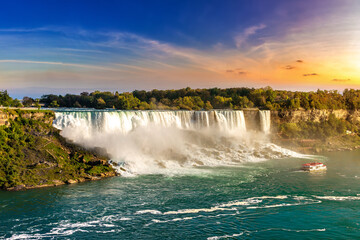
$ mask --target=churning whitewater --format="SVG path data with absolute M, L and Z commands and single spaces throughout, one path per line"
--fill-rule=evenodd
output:
M 57 111 L 53 125 L 60 130 L 62 135 L 69 140 L 88 148 L 98 147 L 104 149 L 113 161 L 120 165 L 119 169 L 126 169 L 128 173 L 137 174 L 166 173 L 176 173 L 196 166 L 235 166 L 245 162 L 261 161 L 292 156 L 297 158 L 301 155 L 268 142 L 267 135 L 270 131 L 270 111 L 259 111 L 259 131 L 248 131 L 246 125 L 243 111 L 227 110 L 201 111 L 108 111 L 71 110 L 73 111 Z

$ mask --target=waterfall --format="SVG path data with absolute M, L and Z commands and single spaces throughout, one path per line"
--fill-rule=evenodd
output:
M 270 110 L 261 110 L 259 111 L 260 119 L 260 124 L 262 132 L 266 133 L 264 134 L 268 134 L 270 133 L 271 121 L 271 114 Z
M 174 127 L 181 129 L 191 129 L 218 128 L 225 131 L 229 131 L 246 132 L 246 125 L 243 111 L 218 110 L 220 111 L 76 111 L 72 112 L 68 111 L 60 112 L 56 112 L 56 118 L 53 123 L 56 128 L 61 129 L 70 126 L 74 127 L 79 126 L 87 126 L 89 130 L 96 130 L 106 132 L 110 132 L 117 131 L 125 134 L 141 126 L 155 125 L 167 128 Z
M 143 111 L 133 110 L 129 111 L 113 110 L 79 110 L 73 111 L 57 110 L 53 126 L 61 130 L 61 135 L 71 141 L 87 148 L 101 148 L 107 152 L 112 161 L 117 163 L 118 171 L 122 174 L 164 174 L 185 173 L 197 170 L 193 167 L 208 166 L 232 166 L 247 162 L 263 161 L 268 159 L 295 156 L 295 153 L 268 142 L 268 138 L 264 137 L 264 133 L 270 133 L 270 111 L 260 111 L 260 123 L 262 132 L 248 131 L 246 125 L 243 111 L 235 110 L 189 111 L 157 111 L 153 110 Z

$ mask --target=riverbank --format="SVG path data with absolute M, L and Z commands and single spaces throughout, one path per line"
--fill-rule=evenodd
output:
M 328 152 L 352 151 L 360 148 L 360 137 L 357 135 L 342 135 L 338 136 L 330 137 L 326 139 L 309 139 L 301 138 L 303 139 L 296 138 L 290 139 L 286 138 L 276 135 L 271 137 L 271 141 L 275 144 L 291 150 L 299 153 L 308 154 L 318 154 Z
M 354 150 L 360 148 L 360 135 L 359 113 L 358 111 L 336 110 L 311 110 L 307 111 L 301 110 L 295 111 L 275 111 L 271 112 L 271 121 L 273 125 L 271 139 L 274 143 L 300 153 L 315 154 L 326 152 Z
M 52 122 L 54 118 L 54 113 L 50 111 L 34 110 L 24 110 L 2 109 L 0 113 L 1 122 L 0 131 L 0 189 L 12 191 L 61 185 L 87 181 L 98 180 L 109 177 L 116 176 L 117 174 L 113 167 L 110 165 L 106 156 L 99 154 L 99 149 L 87 150 L 72 143 L 67 142 L 64 138 L 60 136 L 59 131 L 52 126 Z

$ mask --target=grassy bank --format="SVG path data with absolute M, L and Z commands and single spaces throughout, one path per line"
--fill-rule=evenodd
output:
M 114 170 L 108 163 L 107 158 L 96 153 L 67 142 L 60 136 L 59 131 L 52 126 L 52 121 L 55 115 L 50 111 L 0 110 L 9 116 L 9 125 L 5 126 L 0 126 L 0 188 L 8 190 L 18 190 L 39 187 L 51 186 L 99 179 L 102 177 L 112 176 L 116 175 Z

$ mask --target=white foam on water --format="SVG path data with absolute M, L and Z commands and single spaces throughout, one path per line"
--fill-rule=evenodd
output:
M 238 212 L 238 207 L 243 207 L 247 209 L 269 208 L 284 207 L 301 205 L 321 203 L 321 201 L 301 196 L 296 196 L 278 195 L 276 196 L 267 196 L 251 197 L 246 199 L 240 200 L 236 200 L 225 203 L 215 204 L 217 205 L 207 208 L 182 209 L 177 210 L 162 212 L 158 210 L 141 210 L 136 212 L 135 214 L 142 214 L 165 215 L 190 214 L 195 214 L 203 212 L 204 213 L 209 213 L 219 211 L 234 211 Z M 264 201 L 267 200 L 273 200 L 278 201 L 282 200 L 291 201 L 296 201 L 294 202 L 285 202 L 274 204 L 269 204 Z M 264 205 L 258 205 L 262 203 Z M 203 217 L 209 217 L 208 215 Z M 155 220 L 158 221 L 163 221 L 161 220 Z M 198 215 L 197 217 L 202 216 Z
M 321 203 L 321 201 L 313 199 L 307 198 L 308 197 L 295 196 L 292 200 L 298 201 L 294 203 L 287 203 L 289 202 L 283 203 L 275 204 L 256 206 L 249 206 L 245 208 L 249 209 L 257 209 L 274 208 L 287 207 L 296 206 L 313 204 L 317 204 Z M 277 198 L 280 199 L 286 199 L 284 198 Z M 275 199 L 274 197 L 273 199 Z
M 101 223 L 105 222 L 110 223 L 117 221 L 127 221 L 132 220 L 132 218 L 121 216 L 123 215 L 107 215 L 109 216 L 105 216 L 101 217 L 100 221 Z
M 250 202 L 248 201 L 234 201 L 227 203 L 218 205 L 221 207 L 225 207 L 240 206 L 245 206 L 250 205 Z
M 194 214 L 202 212 L 228 211 L 237 211 L 237 206 L 241 207 L 246 206 L 247 209 L 266 208 L 280 207 L 289 206 L 303 205 L 308 204 L 321 203 L 321 201 L 302 196 L 293 196 L 293 197 L 285 195 L 278 195 L 276 196 L 267 196 L 251 197 L 246 199 L 240 200 L 236 200 L 225 203 L 221 203 L 209 208 L 182 209 L 170 211 L 162 212 L 158 210 L 141 210 L 136 212 L 135 214 L 145 214 L 164 215 L 187 214 Z M 249 206 L 252 205 L 258 205 L 259 203 L 263 203 L 266 199 L 273 200 L 284 200 L 286 199 L 290 201 L 297 201 L 293 203 L 283 203 L 267 205 L 257 206 Z M 302 200 L 304 202 L 298 202 Z
M 283 203 L 279 204 L 270 205 L 260 206 L 252 206 L 246 208 L 248 209 L 255 209 L 270 208 L 284 207 L 291 206 L 305 205 L 305 203 Z
M 326 228 L 314 229 L 294 229 L 278 228 L 267 228 L 269 229 L 267 229 L 251 231 L 248 232 L 257 232 L 274 231 L 278 231 L 295 232 L 321 232 L 326 231 Z
M 286 199 L 289 197 L 285 195 L 279 195 L 277 196 L 265 196 L 257 197 L 255 198 L 262 199 Z
M 63 228 L 73 228 L 90 227 L 95 227 L 101 222 L 99 221 L 91 221 L 89 222 L 82 222 L 72 223 L 60 224 L 60 227 Z
M 267 229 L 250 231 L 246 230 L 243 232 L 235 234 L 229 235 L 215 236 L 207 238 L 209 240 L 216 240 L 226 238 L 232 238 L 244 235 L 245 234 L 250 235 L 253 233 L 263 232 L 272 231 L 276 231 L 295 232 L 323 232 L 327 230 L 325 228 L 317 229 L 295 229 L 277 228 L 269 228 Z
M 248 205 L 261 203 L 264 199 L 286 199 L 289 197 L 285 195 L 279 195 L 277 196 L 267 196 L 253 197 L 243 200 L 239 200 L 231 201 L 227 203 L 220 204 L 217 206 L 221 207 L 225 207 L 240 206 L 248 206 Z
M 162 213 L 165 215 L 174 214 L 186 214 L 193 213 L 206 212 L 223 211 L 229 211 L 229 210 L 233 211 L 235 209 L 230 209 L 218 207 L 212 207 L 210 208 L 191 209 L 183 209 L 175 211 L 170 211 Z
M 312 204 L 316 204 L 321 203 L 321 201 L 316 199 L 311 198 L 304 196 L 294 196 L 282 195 L 278 195 L 276 196 L 265 196 L 251 197 L 246 199 L 238 200 L 231 201 L 227 203 L 218 204 L 217 206 L 222 207 L 244 207 L 247 209 L 251 209 L 272 208 L 285 207 L 303 205 Z M 286 200 L 286 202 L 282 202 L 274 204 L 274 201 L 278 202 L 281 200 Z M 265 200 L 270 200 L 270 203 L 269 201 Z
M 152 219 L 151 221 L 155 223 L 162 223 L 173 222 L 182 221 L 191 220 L 195 218 L 193 217 L 185 217 L 183 218 L 176 218 L 168 220 L 164 220 Z
M 66 228 L 53 228 L 50 233 L 41 234 L 35 233 L 37 234 L 15 234 L 9 238 L 8 237 L 9 240 L 26 239 L 40 239 L 47 238 L 51 237 L 70 236 L 77 232 L 88 232 L 88 231 L 81 229 L 74 229 L 66 230 Z
M 138 211 L 134 214 L 144 214 L 148 213 L 156 215 L 162 214 L 163 213 L 157 210 L 141 210 L 139 211 Z
M 136 212 L 135 214 L 148 214 L 146 213 L 157 215 L 167 215 L 186 214 L 192 214 L 201 212 L 205 212 L 224 211 L 233 211 L 237 209 L 231 208 L 223 208 L 215 206 L 215 207 L 206 208 L 192 209 L 179 209 L 181 210 L 163 212 L 156 210 L 141 210 Z
M 216 240 L 226 238 L 232 238 L 242 236 L 244 233 L 243 232 L 241 233 L 229 235 L 217 236 L 209 237 L 206 239 L 211 240 Z
M 358 196 L 314 196 L 315 198 L 324 200 L 337 201 L 349 201 L 356 200 L 354 201 L 360 200 L 360 196 L 356 195 Z

